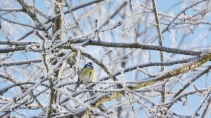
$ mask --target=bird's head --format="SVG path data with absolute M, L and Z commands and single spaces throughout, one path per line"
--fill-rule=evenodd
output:
M 89 68 L 93 69 L 94 67 L 92 62 L 88 62 L 85 66 L 85 68 Z

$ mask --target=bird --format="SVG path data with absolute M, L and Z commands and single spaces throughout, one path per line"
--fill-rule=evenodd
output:
M 79 74 L 78 77 L 78 81 L 75 89 L 77 89 L 80 85 L 80 83 L 85 82 L 89 82 L 94 80 L 95 78 L 95 72 L 94 67 L 92 62 L 88 62 L 82 69 Z

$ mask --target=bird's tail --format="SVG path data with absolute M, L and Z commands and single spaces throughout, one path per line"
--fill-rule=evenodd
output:
M 79 77 L 76 85 L 75 90 L 79 87 L 81 83 Z

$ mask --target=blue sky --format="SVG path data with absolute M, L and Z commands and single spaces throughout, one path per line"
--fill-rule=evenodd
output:
M 206 46 L 211 44 L 210 35 L 204 36 L 208 33 L 210 26 L 208 25 L 198 25 L 198 27 L 189 35 L 185 39 L 183 45 L 181 45 L 180 49 L 189 49 L 194 50 L 199 49 L 198 46 Z M 170 14 L 175 16 L 188 5 L 192 4 L 192 2 L 187 0 L 188 1 L 182 1 L 187 3 L 182 5 L 177 3 L 181 3 L 181 0 L 157 0 L 157 7 L 158 11 L 163 13 Z M 163 46 L 177 48 L 177 47 L 185 32 L 190 32 L 191 30 L 180 29 L 178 30 L 172 30 L 163 34 L 164 39 Z M 42 56 L 38 53 L 27 53 L 27 57 L 21 52 L 17 52 L 11 57 L 17 60 L 36 59 Z M 105 51 L 104 49 L 93 46 L 87 46 L 84 52 L 90 53 L 98 59 L 101 59 L 102 55 Z M 189 97 L 190 99 L 189 103 L 190 107 L 190 114 L 193 112 L 200 102 L 202 97 L 196 96 L 198 95 L 194 95 Z M 16 40 L 21 37 L 25 33 L 30 30 L 20 28 L 22 27 L 17 27 L 17 29 L 9 31 L 13 34 L 13 39 Z M 43 1 L 44 0 L 36 0 L 36 7 L 40 10 L 46 12 L 47 9 L 46 6 L 52 7 L 47 0 Z M 186 107 L 179 102 L 170 109 L 173 111 L 182 114 L 186 115 Z M 194 83 L 199 87 L 203 88 L 205 84 L 206 76 L 204 75 L 198 80 Z M 27 18 L 19 18 L 17 17 L 19 13 L 16 13 L 17 22 L 21 22 L 27 24 L 33 24 L 32 20 L 28 20 L 27 15 L 24 16 Z M 159 53 L 154 51 L 155 52 L 151 52 L 151 62 L 159 62 L 160 60 Z M 79 23 L 82 25 L 82 29 L 87 33 L 93 32 L 93 29 L 86 27 L 85 23 L 88 21 L 83 20 Z M 114 38 L 121 38 L 118 34 L 122 27 L 120 27 L 110 32 L 114 32 Z M 35 36 L 34 34 L 27 37 L 24 41 L 35 41 Z M 135 71 L 131 73 L 126 73 L 125 76 L 127 80 L 130 80 L 131 76 L 134 76 Z M 180 58 L 180 59 L 185 58 L 192 57 L 190 56 L 176 55 L 172 60 Z M 108 36 L 108 39 L 105 41 L 111 41 L 108 35 L 111 33 L 107 32 L 100 34 L 101 37 Z M 93 13 L 91 19 L 93 22 L 95 18 L 100 18 L 98 13 Z M 196 13 L 192 8 L 185 13 L 188 15 L 192 15 Z M 75 13 L 78 18 L 82 14 L 82 10 L 76 10 Z M 132 0 L 132 3 L 139 3 L 146 4 L 142 0 Z M 151 39 L 157 32 L 155 28 L 151 30 Z M 159 66 L 152 69 L 152 72 L 157 72 L 160 70 Z M 117 22 L 122 19 L 117 15 L 113 20 Z M 8 27 L 8 23 L 2 22 L 3 30 L 6 27 Z M 73 0 L 73 7 L 79 5 L 79 2 Z M 129 67 L 133 64 L 130 60 L 126 65 L 126 67 Z M 114 2 L 112 3 L 114 9 L 119 5 Z M 178 66 L 166 67 L 166 71 L 167 70 L 171 69 Z M 0 40 L 5 39 L 0 31 Z M 112 10 L 107 10 L 110 12 L 104 11 L 108 15 L 112 13 Z M 14 4 L 14 7 L 20 8 L 20 4 Z M 179 83 L 174 89 L 176 91 L 180 87 Z M 10 18 L 15 16 L 5 15 L 5 18 Z M 72 17 L 71 19 L 69 15 L 67 17 L 70 23 L 72 21 Z M 116 100 L 107 103 L 106 105 L 109 106 Z M 87 9 L 91 8 L 92 9 L 96 6 L 94 5 L 87 7 Z M 167 57 L 171 55 L 170 53 L 163 53 Z M 167 26 L 161 24 L 161 29 L 163 29 Z M 152 43 L 158 46 L 158 40 Z M 107 56 L 104 60 L 104 62 L 109 62 Z M 139 73 L 139 78 L 143 78 L 143 74 Z M 134 13 L 138 12 L 137 8 L 134 7 Z M 0 83 L 1 87 L 3 87 L 6 85 L 4 83 Z M 84 3 L 92 1 L 93 0 L 84 0 Z M 190 87 L 186 90 L 193 90 L 193 87 Z M 140 117 L 144 114 L 142 112 L 138 114 Z M 99 70 L 99 68 L 95 63 L 96 70 Z M 201 4 L 196 6 L 197 8 L 205 4 Z M 104 72 L 101 77 L 107 76 Z M 131 41 L 132 36 L 126 40 Z M 193 78 L 193 76 L 188 76 L 189 74 L 185 77 Z M 127 24 L 129 22 L 123 21 L 123 23 Z M 121 43 L 122 39 L 116 41 Z M 32 2 L 32 0 L 27 0 L 27 2 Z M 103 7 L 108 8 L 108 4 Z M 194 29 L 194 25 L 189 28 Z M 143 63 L 148 63 L 143 59 Z M 82 68 L 83 63 L 79 64 Z M 49 13 L 49 16 L 52 16 L 52 13 Z M 146 29 L 142 27 L 141 31 Z M 86 59 L 86 63 L 90 60 Z M 152 19 L 149 19 L 149 24 Z M 0 46 L 1 49 L 5 46 Z M 98 48 L 99 50 L 92 50 Z M 210 85 L 210 79 L 209 81 L 208 85 Z M 206 18 L 209 20 L 211 17 Z M 113 21 L 110 25 L 114 24 Z M 12 27 L 11 23 L 9 27 Z M 13 61 L 12 59 L 7 61 Z M 170 9 L 173 5 L 175 6 Z M 166 23 L 162 20 L 161 22 Z M 131 50 L 128 49 L 127 52 Z M 20 77 L 21 75 L 16 75 Z M 154 101 L 159 101 L 158 99 Z M 69 33 L 72 35 L 72 32 Z M 62 37 L 65 39 L 65 36 Z M 114 50 L 114 48 L 110 48 Z M 142 37 L 141 36 L 140 41 Z M 167 60 L 167 58 L 164 59 Z M 1 9 L 1 4 L 0 7 Z

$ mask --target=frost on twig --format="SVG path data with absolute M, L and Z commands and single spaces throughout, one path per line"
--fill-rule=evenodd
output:
M 0 117 L 107 117 L 161 117 L 210 117 L 209 111 L 210 101 L 210 84 L 209 80 L 211 66 L 210 65 L 211 56 L 210 45 L 210 26 L 211 22 L 209 17 L 211 10 L 211 1 L 207 0 L 179 1 L 168 1 L 168 5 L 163 4 L 162 9 L 160 6 L 161 2 L 156 0 L 150 1 L 145 0 L 141 1 L 127 0 L 92 0 L 88 1 L 60 0 L 47 1 L 29 0 L 6 0 L 1 2 L 0 12 Z M 78 75 L 86 62 L 93 62 L 95 73 L 95 80 L 92 82 L 84 82 L 83 89 L 73 90 L 77 83 Z M 180 108 L 184 113 L 180 111 L 175 111 L 174 108 Z M 86 76 L 89 77 L 89 71 Z M 86 93 L 94 93 L 89 95 Z

